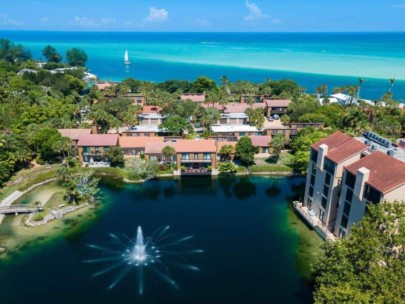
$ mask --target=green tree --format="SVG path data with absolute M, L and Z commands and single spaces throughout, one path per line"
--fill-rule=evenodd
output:
M 405 261 L 403 257 L 405 240 L 404 232 L 405 204 L 401 202 L 385 203 L 375 205 L 369 204 L 367 213 L 360 222 L 351 229 L 350 237 L 336 242 L 327 242 L 323 244 L 320 255 L 314 265 L 313 271 L 315 279 L 315 303 L 393 303 L 403 303 L 405 292 Z
M 286 138 L 284 134 L 278 134 L 274 136 L 273 136 L 269 144 L 273 151 L 273 153 L 277 158 L 279 157 L 282 150 L 285 146 L 287 142 Z
M 223 146 L 222 146 L 219 152 L 220 156 L 222 161 L 229 161 L 231 156 L 231 155 L 235 153 L 235 147 L 232 145 L 225 145 Z
M 287 126 L 288 125 L 290 124 L 291 120 L 290 116 L 289 116 L 286 114 L 285 114 L 281 116 L 280 120 L 282 124 Z
M 187 123 L 186 119 L 176 115 L 172 116 L 169 116 L 169 117 L 165 119 L 163 123 L 159 125 L 159 130 L 161 130 L 165 131 L 174 135 L 183 135 L 183 131 L 184 131 L 187 125 Z
M 109 162 L 112 168 L 113 167 L 124 167 L 124 165 L 125 163 L 123 150 L 120 147 L 116 146 L 112 146 L 105 154 L 105 155 Z
M 257 154 L 257 147 L 253 146 L 252 142 L 250 138 L 246 136 L 242 136 L 238 141 L 236 145 L 235 154 L 236 158 L 238 158 L 242 163 L 246 168 L 254 163 L 254 156 L 256 152 Z
M 309 95 L 301 95 L 296 99 L 291 102 L 288 107 L 288 111 L 287 112 L 293 122 L 298 122 L 299 117 L 300 117 L 305 114 L 309 113 L 313 113 L 317 111 L 320 107 L 320 104 L 317 98 L 314 97 Z
M 223 162 L 218 165 L 219 172 L 224 173 L 235 173 L 237 171 L 237 167 L 234 163 L 230 162 Z
M 84 50 L 83 50 L 79 48 L 73 48 L 66 51 L 66 59 L 69 65 L 72 66 L 85 66 L 86 63 L 88 58 L 87 59 L 87 55 Z
M 216 84 L 215 81 L 205 76 L 199 76 L 192 84 L 190 90 L 191 92 L 200 93 L 207 92 L 216 88 Z
M 73 203 L 77 204 L 81 202 L 87 202 L 85 201 L 94 202 L 95 196 L 99 191 L 98 186 L 99 179 L 94 177 L 93 171 L 82 169 L 71 168 L 63 167 L 63 169 L 59 170 L 57 175 L 60 182 L 67 188 L 66 195 L 66 199 L 69 203 Z
M 315 88 L 316 93 L 320 95 L 322 97 L 323 97 L 327 94 L 328 90 L 328 86 L 325 84 L 323 84 Z
M 255 109 L 249 108 L 245 111 L 246 114 L 249 118 L 249 124 L 259 129 L 259 130 L 263 128 L 266 119 L 265 116 L 263 114 L 263 110 L 260 108 Z
M 47 45 L 42 51 L 42 55 L 46 58 L 47 62 L 59 63 L 62 59 L 62 57 L 61 55 L 57 53 L 56 49 L 51 46 L 52 45 Z
M 145 180 L 152 179 L 156 177 L 157 177 L 159 170 L 159 166 L 157 162 L 155 161 L 145 161 L 138 159 L 132 159 L 127 162 L 127 167 L 130 173 L 130 177 L 133 179 L 138 180 Z
M 163 147 L 162 152 L 162 156 L 163 154 L 164 158 L 168 158 L 168 156 L 171 160 L 172 162 L 174 159 L 174 155 L 175 157 L 176 152 L 174 147 L 168 145 L 168 146 Z

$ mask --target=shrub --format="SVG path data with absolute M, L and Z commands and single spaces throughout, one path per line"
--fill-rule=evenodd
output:
M 35 214 L 32 218 L 33 221 L 37 221 L 38 222 L 43 220 L 44 218 L 44 214 L 42 213 L 39 213 Z

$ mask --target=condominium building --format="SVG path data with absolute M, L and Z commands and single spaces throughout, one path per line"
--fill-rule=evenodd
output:
M 403 201 L 405 198 L 405 163 L 393 157 L 379 151 L 376 151 L 372 153 L 344 168 L 342 187 L 336 223 L 334 233 L 336 236 L 343 237 L 350 233 L 350 229 L 352 225 L 360 221 L 365 213 L 367 204 L 374 204 L 383 203 L 386 201 Z
M 317 217 L 328 231 L 334 231 L 338 211 L 338 205 L 340 194 L 340 188 L 344 167 L 361 159 L 361 153 L 367 150 L 368 146 L 341 132 L 336 132 L 311 146 L 310 156 L 304 200 L 304 203 L 311 212 L 311 216 Z

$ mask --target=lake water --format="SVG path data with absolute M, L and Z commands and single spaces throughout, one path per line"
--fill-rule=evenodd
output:
M 358 77 L 368 78 L 362 85 L 361 97 L 365 98 L 376 99 L 381 97 L 389 88 L 388 78 L 397 78 L 393 92 L 395 98 L 405 100 L 405 32 L 395 33 L 177 33 L 97 32 L 42 32 L 20 31 L 0 31 L 0 36 L 22 44 L 31 49 L 34 57 L 38 59 L 42 56 L 41 51 L 46 45 L 51 44 L 64 56 L 66 49 L 77 47 L 84 49 L 89 56 L 88 65 L 89 69 L 102 79 L 118 81 L 130 77 L 143 80 L 162 81 L 175 78 L 179 79 L 194 80 L 197 76 L 206 75 L 218 81 L 223 74 L 233 81 L 240 79 L 258 82 L 263 81 L 267 78 L 276 79 L 293 79 L 311 92 L 321 84 L 328 84 L 331 93 L 334 86 L 358 85 Z M 123 63 L 126 48 L 128 51 L 132 65 L 126 67 Z
M 76 229 L 74 233 L 66 233 L 38 249 L 35 243 L 21 248 L 11 254 L 12 258 L 0 263 L 0 303 L 6 303 L 162 303 L 311 303 L 311 290 L 304 282 L 302 276 L 297 269 L 297 253 L 299 246 L 299 235 L 291 226 L 288 219 L 291 212 L 288 202 L 302 195 L 304 178 L 298 177 L 269 178 L 265 177 L 236 177 L 228 178 L 187 177 L 176 180 L 151 181 L 140 185 L 102 185 L 102 206 L 96 210 L 97 216 L 81 229 Z M 138 225 L 142 226 L 145 235 L 150 235 L 156 228 L 170 225 L 173 233 L 195 236 L 191 241 L 194 248 L 203 249 L 204 253 L 188 257 L 188 262 L 201 269 L 197 272 L 179 268 L 167 262 L 168 274 L 178 283 L 178 290 L 167 284 L 149 269 L 145 269 L 145 290 L 142 296 L 138 295 L 136 271 L 131 271 L 113 290 L 107 288 L 118 274 L 117 270 L 92 278 L 93 274 L 110 265 L 86 264 L 84 260 L 100 257 L 100 253 L 88 247 L 89 243 L 108 247 L 109 233 L 135 235 Z

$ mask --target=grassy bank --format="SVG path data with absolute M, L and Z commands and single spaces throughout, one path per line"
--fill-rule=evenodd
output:
M 285 151 L 284 151 L 280 154 L 279 158 L 273 157 L 275 156 L 270 156 L 266 158 L 258 157 L 255 158 L 255 164 L 248 168 L 251 173 L 280 172 L 293 172 L 292 168 L 290 167 L 289 166 L 292 155 L 289 153 Z

